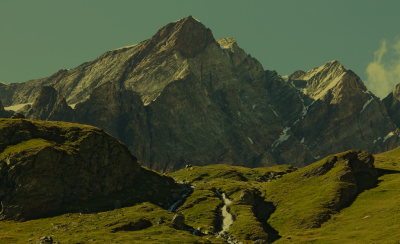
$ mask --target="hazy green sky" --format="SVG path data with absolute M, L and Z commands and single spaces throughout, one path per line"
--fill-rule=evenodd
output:
M 135 44 L 151 37 L 159 29 L 170 22 L 192 15 L 213 31 L 214 38 L 231 37 L 236 39 L 240 47 L 260 61 L 264 69 L 275 70 L 282 75 L 290 74 L 299 69 L 306 71 L 332 60 L 337 60 L 360 76 L 370 90 L 382 98 L 400 82 L 400 39 L 395 37 L 400 37 L 400 1 L 341 0 L 245 1 L 188 1 L 173 1 L 161 0 L 157 1 L 97 0 L 28 0 L 0 0 L 0 81 L 5 83 L 20 82 L 49 76 L 60 69 L 73 68 L 84 62 L 93 60 L 104 52 L 124 46 Z

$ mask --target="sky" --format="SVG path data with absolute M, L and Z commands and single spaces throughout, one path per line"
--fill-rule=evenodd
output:
M 294 0 L 264 1 L 206 0 L 199 1 L 185 0 L 130 0 L 67 0 L 24 0 L 0 1 L 0 82 L 12 83 L 47 77 L 61 69 L 73 68 L 85 62 L 91 61 L 107 51 L 135 44 L 150 38 L 162 27 L 171 22 L 192 15 L 213 31 L 214 38 L 231 37 L 237 40 L 239 46 L 262 64 L 265 70 L 275 70 L 282 75 L 289 75 L 298 69 L 306 71 L 337 59 L 345 68 L 353 70 L 373 93 L 383 99 L 400 81 L 400 1 L 396 0 L 345 0 L 306 0 L 302 1 Z

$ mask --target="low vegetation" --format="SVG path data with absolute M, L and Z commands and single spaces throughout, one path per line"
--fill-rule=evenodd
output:
M 43 236 L 51 236 L 53 240 L 63 243 L 227 243 L 223 238 L 217 238 L 215 234 L 221 231 L 222 216 L 220 211 L 224 205 L 220 194 L 224 193 L 233 202 L 226 207 L 233 216 L 234 222 L 228 231 L 229 235 L 247 244 L 260 239 L 276 243 L 396 243 L 400 240 L 398 220 L 400 216 L 400 148 L 374 156 L 378 178 L 355 174 L 350 165 L 348 155 L 355 152 L 347 152 L 331 156 L 298 170 L 292 166 L 282 165 L 272 167 L 251 169 L 242 167 L 222 165 L 214 165 L 202 167 L 191 166 L 165 176 L 149 169 L 142 168 L 132 185 L 109 195 L 95 198 L 85 202 L 65 203 L 57 210 L 41 218 L 27 221 L 0 221 L 0 243 L 34 243 Z M 80 126 L 81 130 L 92 130 L 96 133 L 97 128 L 61 122 L 38 122 L 34 124 L 41 130 L 48 130 L 48 134 L 57 132 L 60 137 L 32 138 L 12 144 L 4 145 L 0 152 L 0 159 L 12 155 L 29 153 L 45 146 L 76 149 L 71 143 L 79 143 L 79 140 L 67 140 L 72 127 Z M 177 228 L 172 221 L 175 214 L 167 210 L 172 204 L 166 200 L 175 194 L 182 195 L 182 191 L 191 185 L 194 190 L 177 206 L 176 212 L 185 215 L 184 225 L 187 229 Z M 7 126 L 23 126 L 22 120 L 0 120 L 0 129 L 7 130 Z M 198 230 L 196 235 L 192 234 L 194 230 Z

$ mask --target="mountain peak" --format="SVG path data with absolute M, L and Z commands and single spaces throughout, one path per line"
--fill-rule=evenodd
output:
M 189 17 L 183 18 L 173 22 L 174 23 L 180 22 L 191 21 L 191 22 L 196 21 L 194 22 L 202 23 L 197 19 L 195 18 L 191 15 L 187 16 Z
M 207 28 L 199 21 L 191 16 L 173 22 L 161 28 L 151 39 L 147 40 L 141 48 L 143 50 L 142 54 L 150 54 L 155 52 L 165 54 L 176 51 L 178 51 L 185 57 L 193 57 L 203 50 L 206 45 L 212 42 L 215 42 L 211 30 Z

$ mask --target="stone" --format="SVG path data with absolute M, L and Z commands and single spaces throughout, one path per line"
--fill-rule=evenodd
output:
M 51 236 L 44 236 L 40 238 L 36 243 L 40 244 L 44 243 L 48 243 L 52 244 L 53 242 L 53 240 Z
M 239 197 L 237 204 L 241 204 L 254 206 L 255 204 L 255 197 L 254 193 L 247 189 L 246 189 L 242 191 Z
M 160 218 L 156 220 L 156 223 L 159 225 L 161 225 L 166 222 L 161 218 Z
M 182 230 L 184 230 L 186 228 L 184 223 L 185 217 L 183 214 L 175 213 L 172 219 L 172 223 L 175 229 L 176 228 Z
M 15 113 L 11 118 L 12 119 L 25 119 L 25 116 L 23 114 L 19 113 Z
M 255 241 L 254 240 L 253 244 L 268 244 L 268 241 L 267 240 L 259 239 Z

